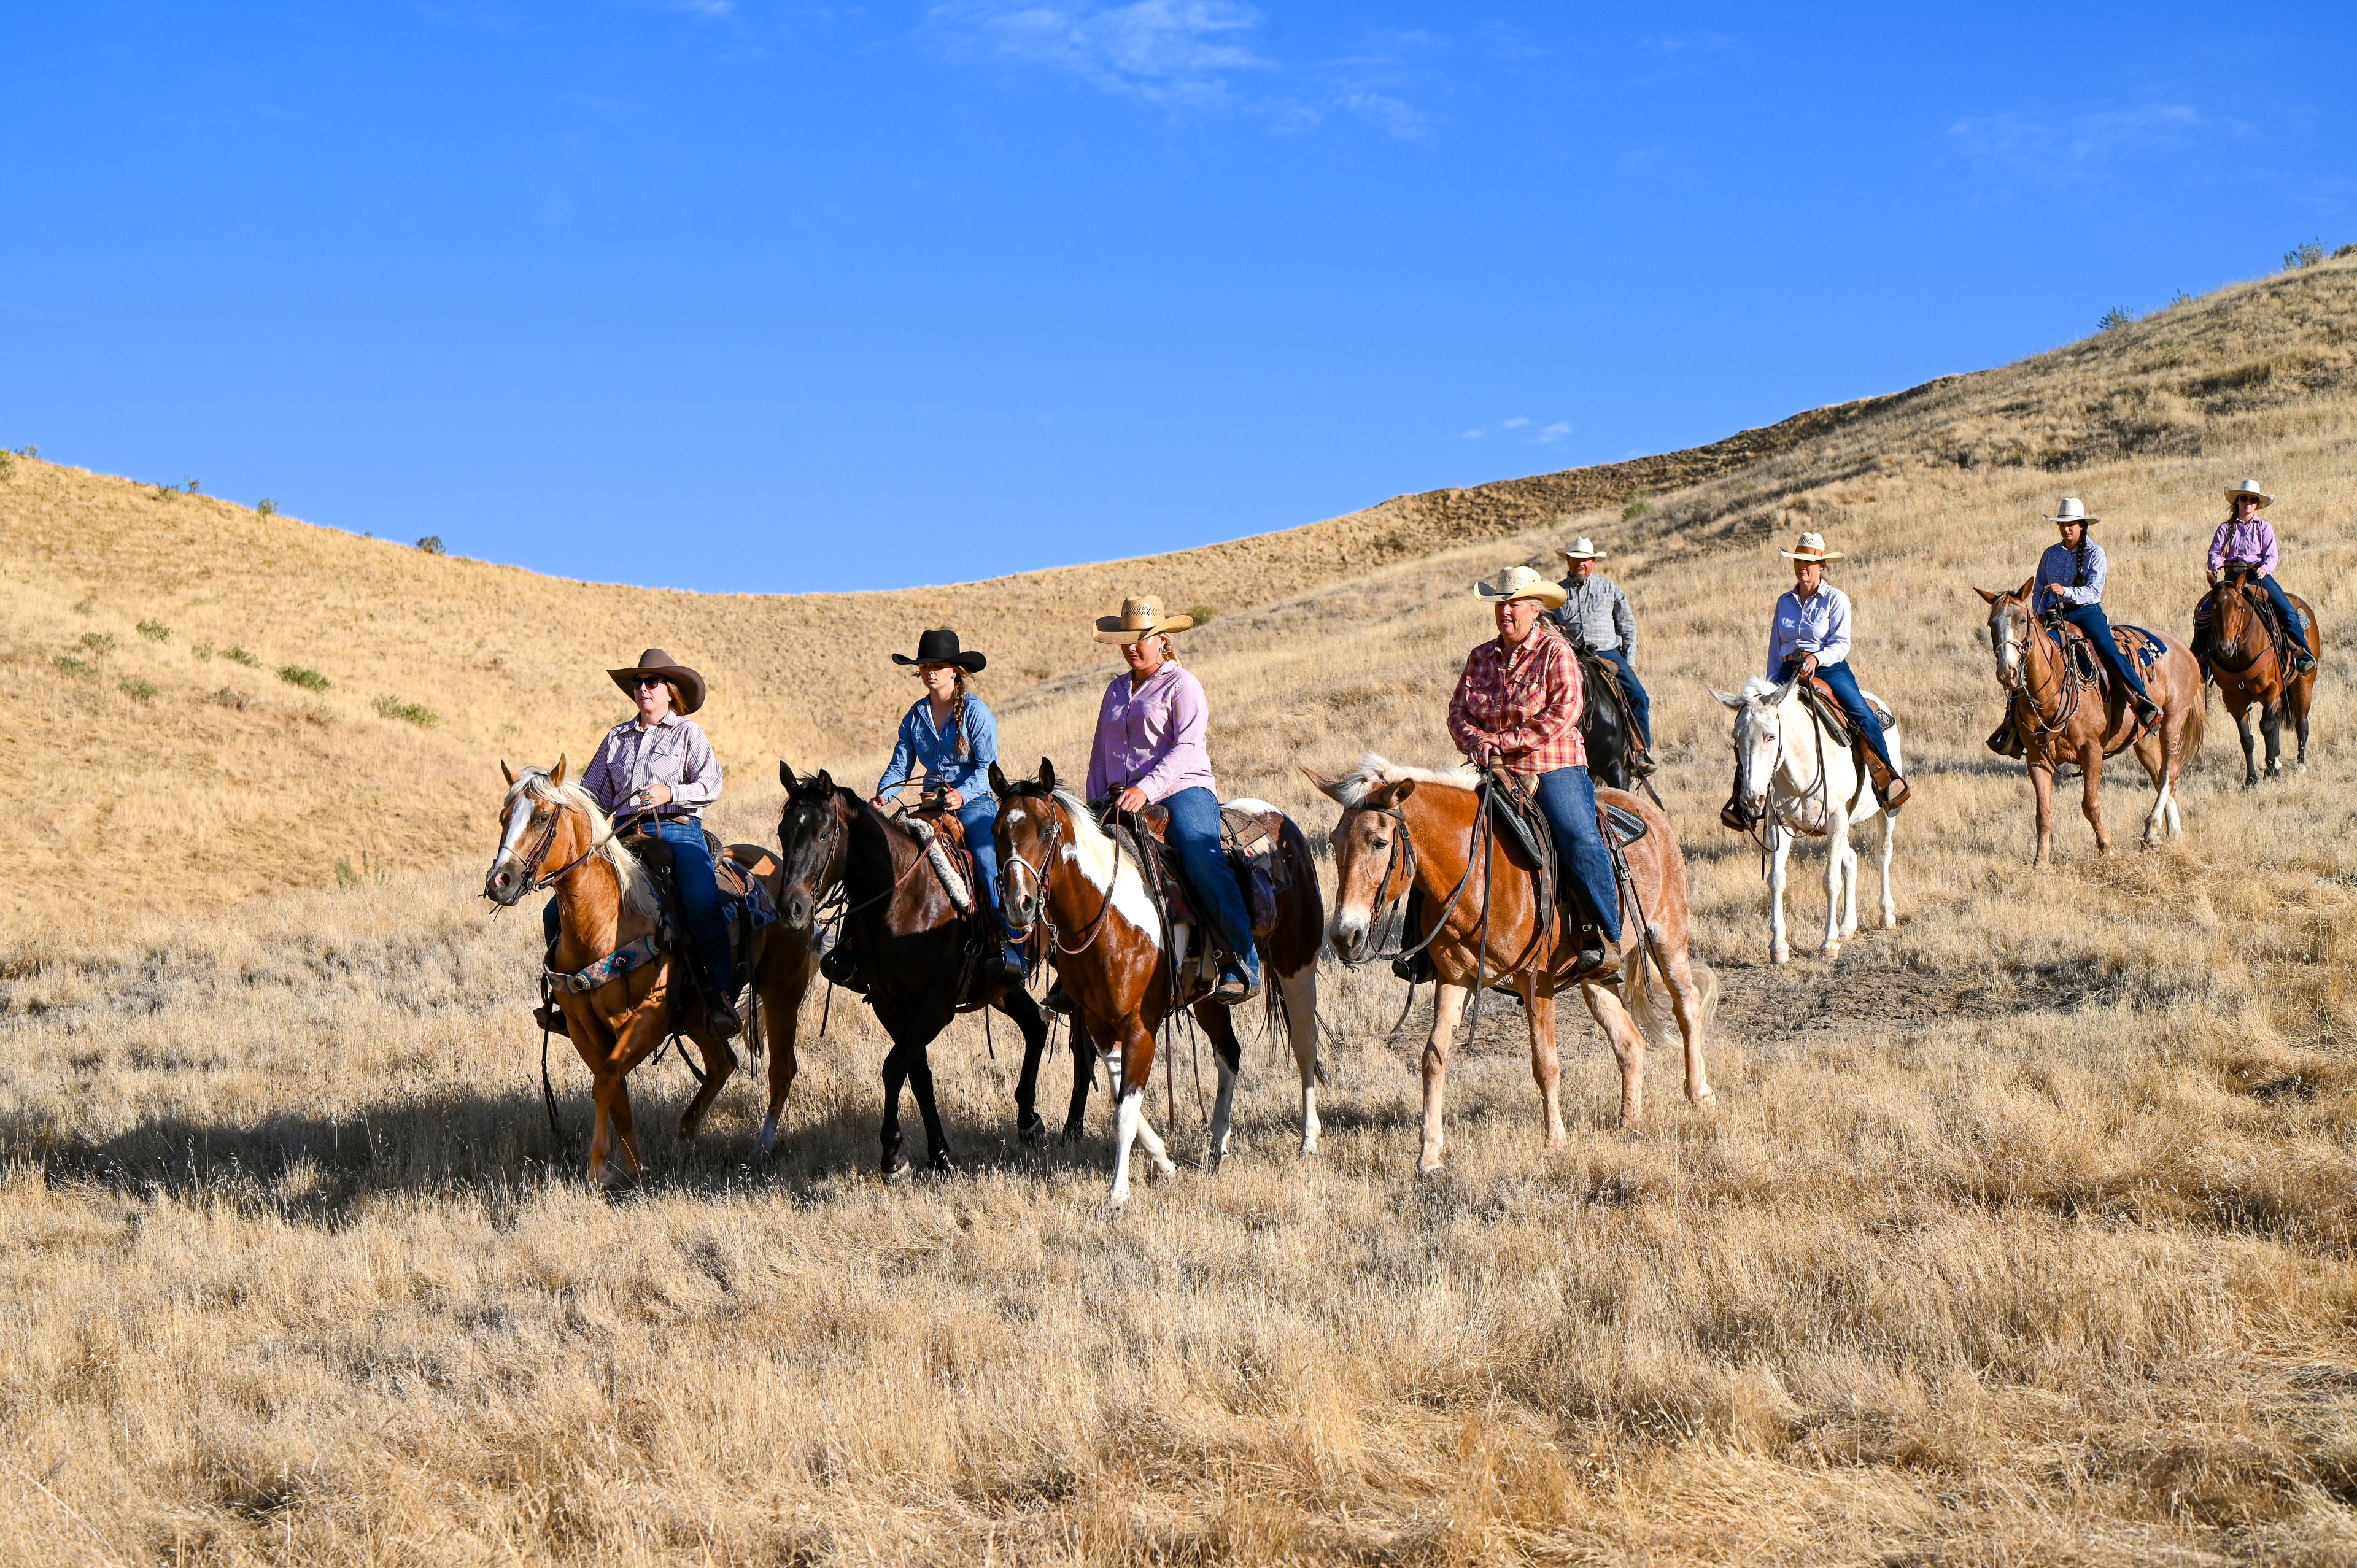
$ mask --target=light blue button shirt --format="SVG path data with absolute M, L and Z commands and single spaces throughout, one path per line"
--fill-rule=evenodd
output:
M 1800 653 L 1813 653 L 1821 666 L 1846 662 L 1850 648 L 1852 611 L 1850 602 L 1843 590 L 1823 583 L 1805 602 L 1788 590 L 1777 601 L 1765 672 L 1770 680 L 1777 679 L 1785 660 Z
M 955 731 L 936 730 L 932 720 L 930 698 L 920 698 L 903 717 L 894 752 L 875 793 L 882 795 L 909 781 L 919 764 L 929 777 L 954 789 L 968 800 L 991 795 L 986 769 L 998 757 L 996 719 L 983 701 L 970 694 L 965 699 L 963 726 L 966 740 L 965 756 L 956 755 Z
M 2104 591 L 2107 567 L 2104 550 L 2090 540 L 2084 542 L 2085 575 L 2083 585 L 2072 586 L 2079 577 L 2079 553 L 2060 542 L 2048 546 L 2040 557 L 2032 600 L 2034 609 L 2043 610 L 2050 601 L 2074 607 L 2100 604 Z

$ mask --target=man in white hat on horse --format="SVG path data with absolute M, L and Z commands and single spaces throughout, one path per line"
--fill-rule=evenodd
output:
M 1610 663 L 1616 671 L 1640 739 L 1647 754 L 1651 753 L 1650 700 L 1634 670 L 1632 661 L 1637 635 L 1633 612 L 1624 591 L 1614 581 L 1597 574 L 1596 563 L 1607 555 L 1583 536 L 1556 553 L 1566 562 L 1568 574 L 1561 582 L 1567 599 L 1550 618 L 1576 645 L 1586 647 Z M 1650 755 L 1642 763 L 1650 770 Z
M 2280 619 L 2292 657 L 2294 674 L 2314 670 L 2314 659 L 2308 651 L 2301 621 L 2274 575 L 2279 560 L 2278 542 L 2270 523 L 2259 515 L 2262 509 L 2273 505 L 2275 498 L 2266 494 L 2254 478 L 2224 491 L 2232 508 L 2230 518 L 2218 527 L 2207 556 L 2208 581 L 2214 589 L 2223 574 L 2241 567 L 2264 589 Z
M 1824 581 L 1824 567 L 1844 558 L 1844 553 L 1828 551 L 1821 535 L 1803 532 L 1795 549 L 1778 552 L 1793 565 L 1794 586 L 1777 600 L 1766 664 L 1768 678 L 1781 683 L 1799 679 L 1808 681 L 1838 705 L 1864 748 L 1866 767 L 1878 800 L 1887 809 L 1902 805 L 1910 789 L 1890 764 L 1879 720 L 1865 701 L 1847 662 L 1851 646 L 1852 607 L 1846 594 Z

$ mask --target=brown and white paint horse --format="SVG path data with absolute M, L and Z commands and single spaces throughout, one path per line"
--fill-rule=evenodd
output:
M 2093 831 L 2100 854 L 2109 854 L 2113 844 L 2099 807 L 2104 759 L 2127 747 L 2137 722 L 2126 693 L 2114 681 L 2105 703 L 2083 703 L 2062 649 L 2030 609 L 2034 580 L 2009 593 L 1975 589 L 1990 606 L 1987 626 L 1998 682 L 2007 693 L 2036 799 L 2035 867 L 2051 866 L 2054 771 L 2063 764 L 2076 764 L 2083 774 L 2082 811 Z M 2162 723 L 2134 741 L 2134 752 L 2156 789 L 2155 800 L 2145 822 L 2142 843 L 2150 848 L 2165 827 L 2171 837 L 2183 832 L 2173 787 L 2203 739 L 2205 698 L 2201 668 L 2190 650 L 2172 637 L 2156 633 L 2165 650 L 2142 675 L 2148 693 L 2163 713 Z
M 1229 1152 L 1230 1123 L 1242 1049 L 1227 1007 L 1199 1000 L 1207 987 L 1189 984 L 1196 967 L 1186 953 L 1172 953 L 1137 862 L 1099 827 L 1083 800 L 1056 787 L 1053 766 L 1044 758 L 1036 779 L 1011 782 L 995 763 L 990 780 L 998 796 L 1002 903 L 1008 929 L 1019 939 L 1044 922 L 1052 962 L 1076 1010 L 1076 1031 L 1083 1029 L 1116 1077 L 1114 1163 L 1105 1211 L 1117 1213 L 1129 1200 L 1131 1146 L 1141 1142 L 1154 1165 L 1167 1176 L 1175 1169 L 1163 1142 L 1146 1120 L 1144 1096 L 1155 1058 L 1156 1036 L 1167 1018 L 1187 1006 L 1211 1041 L 1218 1068 L 1218 1091 L 1211 1115 L 1209 1158 L 1214 1171 Z M 1325 921 L 1317 868 L 1299 828 L 1267 802 L 1237 799 L 1225 806 L 1278 818 L 1279 852 L 1286 856 L 1291 883 L 1278 897 L 1275 927 L 1256 944 L 1300 1074 L 1303 1155 L 1314 1155 L 1318 1146 L 1316 1014 L 1317 962 Z
M 2309 728 L 2309 716 L 2317 670 L 2287 673 L 2270 631 L 2263 591 L 2249 582 L 2247 572 L 2232 574 L 2206 596 L 2212 612 L 2205 668 L 2236 724 L 2245 761 L 2245 788 L 2258 784 L 2251 710 L 2259 709 L 2258 729 L 2264 734 L 2266 777 L 2280 779 L 2282 730 L 2287 714 L 2294 720 L 2298 745 L 2296 766 L 2304 771 Z M 2297 596 L 2287 596 L 2309 623 L 2292 635 L 2302 637 L 2311 660 L 2321 655 L 2320 633 L 2312 607 Z
M 1385 917 L 1413 886 L 1421 889 L 1423 929 L 1400 934 L 1409 948 L 1426 940 L 1438 980 L 1433 1026 L 1422 1059 L 1423 1101 L 1419 1172 L 1442 1169 L 1444 1083 L 1461 1015 L 1476 983 L 1512 983 L 1523 1000 L 1545 1145 L 1559 1148 L 1567 1138 L 1559 1109 L 1555 999 L 1580 945 L 1575 923 L 1555 918 L 1550 937 L 1538 934 L 1535 875 L 1491 840 L 1487 855 L 1476 854 L 1477 777 L 1469 768 L 1439 772 L 1400 767 L 1370 753 L 1355 771 L 1338 780 L 1305 768 L 1310 781 L 1344 809 L 1331 834 L 1337 888 L 1329 937 L 1338 957 L 1353 964 L 1385 955 L 1371 950 L 1370 936 L 1392 924 Z M 1715 1098 L 1704 1067 L 1703 1035 L 1717 1001 L 1717 979 L 1690 960 L 1687 882 L 1682 852 L 1664 815 L 1648 800 L 1625 791 L 1603 788 L 1597 798 L 1641 816 L 1649 831 L 1623 852 L 1651 938 L 1633 907 L 1622 909 L 1625 958 L 1617 970 L 1576 983 L 1592 1015 L 1606 1034 L 1622 1068 L 1620 1125 L 1632 1128 L 1641 1113 L 1647 1028 L 1663 1031 L 1650 973 L 1658 967 L 1684 1043 L 1686 1097 L 1699 1106 Z
M 554 887 L 562 924 L 553 964 L 560 972 L 576 972 L 657 930 L 660 916 L 655 884 L 615 834 L 609 819 L 585 789 L 568 780 L 563 756 L 550 771 L 529 766 L 519 775 L 500 763 L 509 786 L 500 813 L 500 841 L 485 882 L 485 896 L 508 908 L 528 894 Z M 590 992 L 555 993 L 570 1037 L 593 1076 L 594 1122 L 587 1165 L 593 1182 L 605 1183 L 608 1158 L 618 1144 L 630 1179 L 643 1171 L 625 1078 L 673 1032 L 673 955 L 660 952 Z M 769 1045 L 791 1058 L 792 1025 L 816 964 L 806 944 L 771 927 L 755 933 L 752 971 Z M 685 1032 L 705 1061 L 705 1080 L 678 1122 L 679 1139 L 692 1139 L 737 1064 L 729 1044 L 695 1027 Z M 778 860 L 759 844 L 729 845 L 727 857 L 775 887 Z

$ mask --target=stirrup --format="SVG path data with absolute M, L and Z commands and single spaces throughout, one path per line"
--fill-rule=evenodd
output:
M 1885 810 L 1895 810 L 1903 805 L 1911 794 L 1911 789 L 1903 776 L 1895 773 L 1890 776 L 1887 786 L 1878 786 L 1875 791 L 1877 800 Z
M 551 1001 L 534 1008 L 533 1012 L 533 1020 L 543 1030 L 550 1034 L 569 1035 L 569 1026 L 565 1015 Z
M 1259 984 L 1241 964 L 1231 964 L 1222 967 L 1218 983 L 1208 997 L 1209 1001 L 1217 1005 L 1234 1006 L 1248 1002 L 1259 993 Z

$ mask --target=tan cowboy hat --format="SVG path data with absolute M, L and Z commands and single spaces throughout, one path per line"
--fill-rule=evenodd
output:
M 1802 532 L 1795 550 L 1779 550 L 1780 554 L 1788 560 L 1813 562 L 1827 564 L 1845 559 L 1845 553 L 1826 551 L 1822 535 L 1813 532 Z
M 2230 503 L 2242 497 L 2248 496 L 2254 498 L 2261 507 L 2272 506 L 2276 499 L 2264 492 L 2255 478 L 2246 478 L 2237 486 L 2227 489 L 2223 493 Z
M 694 714 L 703 705 L 706 696 L 705 679 L 695 671 L 679 665 L 661 648 L 647 649 L 634 666 L 607 671 L 622 691 L 635 698 L 635 681 L 646 675 L 656 675 L 673 682 L 678 689 L 680 702 L 676 711 L 683 716 Z
M 2081 500 L 2074 497 L 2064 497 L 2059 503 L 2057 514 L 2045 517 L 2047 521 L 2057 525 L 2074 522 L 2083 525 L 2093 524 L 2100 521 L 2099 517 L 2085 515 Z
M 1607 553 L 1595 548 L 1591 541 L 1584 536 L 1576 540 L 1570 547 L 1558 549 L 1557 553 L 1567 562 L 1604 559 Z
M 1492 604 L 1525 598 L 1537 599 L 1550 607 L 1559 607 L 1567 600 L 1567 592 L 1561 585 L 1544 577 L 1528 566 L 1518 565 L 1502 569 L 1489 579 L 1473 584 L 1477 596 Z
M 1125 597 L 1119 615 L 1096 618 L 1095 640 L 1120 646 L 1138 642 L 1151 637 L 1188 630 L 1195 624 L 1190 615 L 1165 615 L 1162 600 L 1154 596 Z

